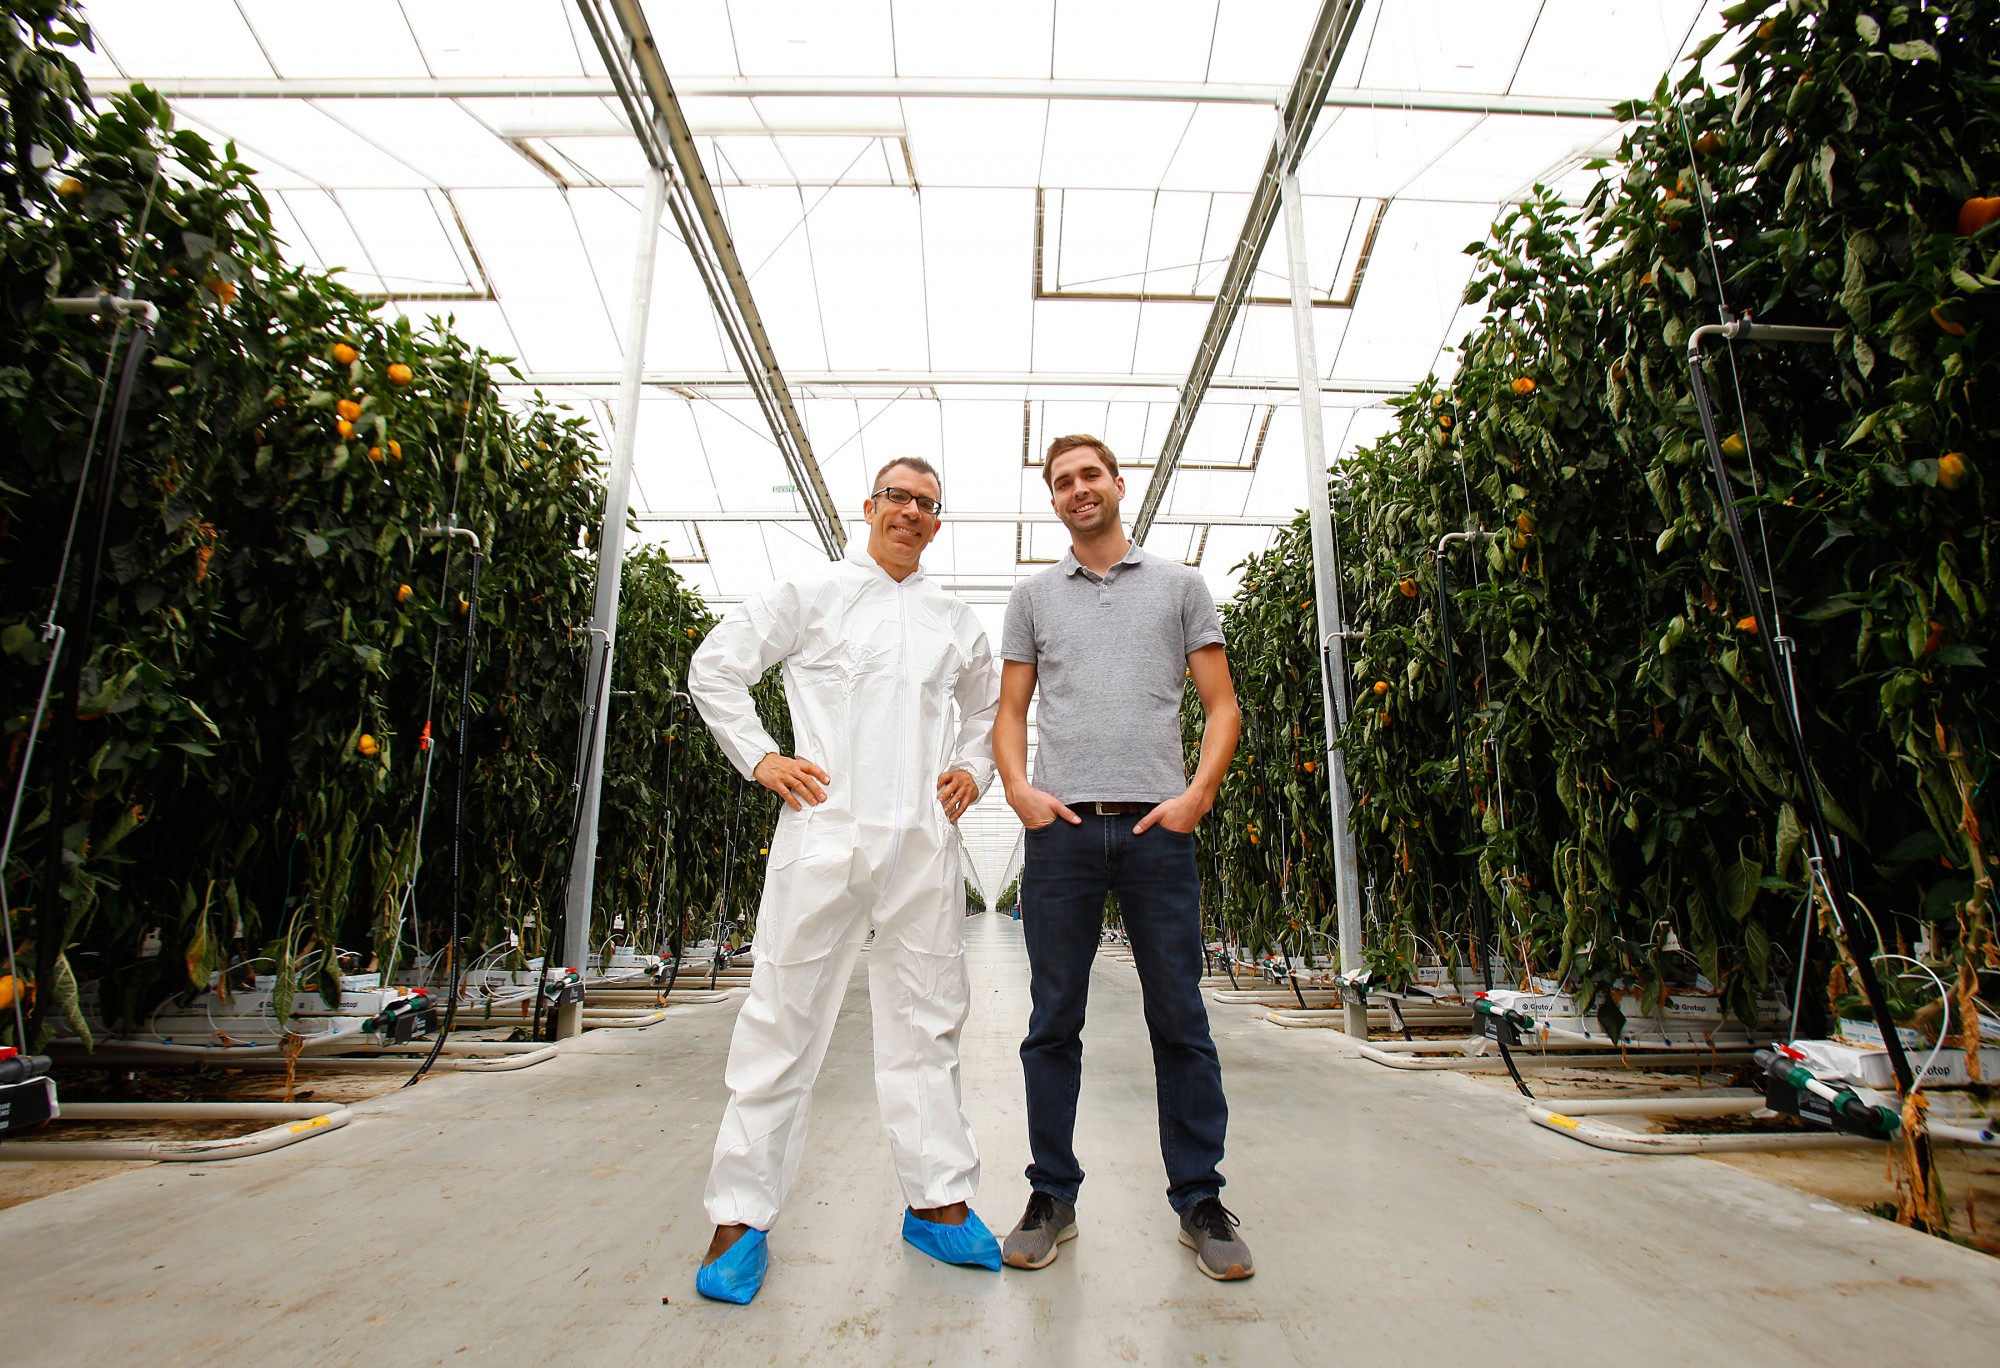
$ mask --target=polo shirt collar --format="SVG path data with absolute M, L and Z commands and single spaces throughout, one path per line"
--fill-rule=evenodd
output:
M 1086 568 L 1076 558 L 1073 547 L 1065 551 L 1063 558 L 1058 563 L 1058 569 L 1064 577 L 1072 576 Z M 1145 554 L 1136 539 L 1128 540 L 1128 548 L 1125 554 L 1113 564 L 1117 566 L 1139 564 Z

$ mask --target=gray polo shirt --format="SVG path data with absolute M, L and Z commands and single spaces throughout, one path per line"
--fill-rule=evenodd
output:
M 1199 648 L 1225 642 L 1213 600 L 1198 570 L 1148 553 L 1135 543 L 1102 579 L 1067 552 L 1059 564 L 1016 586 L 1009 600 L 1001 649 L 1002 659 L 1035 664 L 1040 695 L 1034 785 L 1066 803 L 1086 801 L 1157 802 L 1180 795 L 1187 783 L 1180 718 L 1189 654 Z

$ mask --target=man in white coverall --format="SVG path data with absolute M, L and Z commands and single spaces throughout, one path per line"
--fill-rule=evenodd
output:
M 804 1149 L 813 1087 L 857 956 L 874 926 L 869 962 L 878 1099 L 906 1202 L 904 1238 L 945 1262 L 999 1269 L 998 1243 L 969 1207 L 980 1174 L 977 1148 L 960 1102 L 959 1035 L 970 1002 L 963 948 L 964 886 L 953 826 L 990 782 L 998 675 L 987 639 L 971 609 L 927 580 L 918 562 L 939 529 L 941 485 L 928 462 L 904 458 L 881 469 L 863 509 L 869 542 L 835 563 L 770 585 L 731 610 L 699 647 L 689 668 L 688 692 L 736 769 L 783 797 L 755 931 L 756 964 L 735 1029 L 724 1077 L 732 1093 L 717 1138 L 705 1203 L 717 1230 L 697 1278 L 697 1290 L 714 1299 L 748 1303 L 769 1264 L 764 1238 L 793 1186 Z M 759 721 L 749 690 L 771 665 L 781 663 L 797 754 L 785 757 Z

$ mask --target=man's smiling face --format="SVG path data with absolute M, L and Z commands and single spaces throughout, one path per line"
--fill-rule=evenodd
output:
M 1061 452 L 1051 462 L 1048 474 L 1054 511 L 1075 536 L 1086 536 L 1100 531 L 1108 524 L 1116 523 L 1125 487 L 1122 476 L 1113 475 L 1101 453 L 1095 447 L 1080 446 Z
M 869 552 L 877 564 L 893 571 L 915 569 L 922 552 L 936 536 L 941 524 L 938 517 L 923 511 L 916 499 L 900 504 L 887 497 L 869 497 L 863 504 L 863 514 L 870 527 Z M 941 498 L 941 487 L 934 476 L 903 465 L 889 467 L 880 478 L 881 487 L 894 487 L 935 502 Z

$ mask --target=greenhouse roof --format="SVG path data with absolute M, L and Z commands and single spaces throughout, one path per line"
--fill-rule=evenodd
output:
M 899 454 L 922 454 L 943 470 L 948 514 L 926 568 L 975 607 L 996 638 L 1008 589 L 1066 549 L 1039 476 L 1040 450 L 1059 433 L 1098 433 L 1121 457 L 1136 512 L 1160 457 L 1321 6 L 1306 0 L 1164 0 L 1143 10 L 1105 0 L 1026 0 L 1003 8 L 882 0 L 692 0 L 643 6 L 818 466 L 840 515 L 855 519 L 875 468 Z M 91 0 L 97 51 L 80 59 L 100 96 L 136 79 L 167 93 L 183 122 L 234 143 L 260 175 L 288 250 L 408 315 L 450 314 L 463 337 L 516 364 L 530 385 L 589 416 L 609 448 L 647 161 L 578 5 L 560 0 L 350 0 L 336 11 L 279 0 Z M 1622 133 L 1611 104 L 1645 94 L 1718 21 L 1716 0 L 1402 0 L 1362 6 L 1299 165 L 1329 449 L 1334 459 L 1390 426 L 1383 400 L 1452 365 L 1450 348 L 1477 316 L 1458 302 L 1472 265 L 1463 248 L 1537 182 L 1577 194 Z M 644 539 L 665 544 L 690 582 L 719 605 L 827 552 L 671 218 L 655 272 L 632 496 Z M 1264 548 L 1304 502 L 1305 473 L 1284 234 L 1272 233 L 1180 449 L 1145 545 L 1198 566 L 1223 599 L 1241 559 Z M 1008 874 L 1019 824 L 993 794 L 965 822 L 976 869 L 992 894 Z

